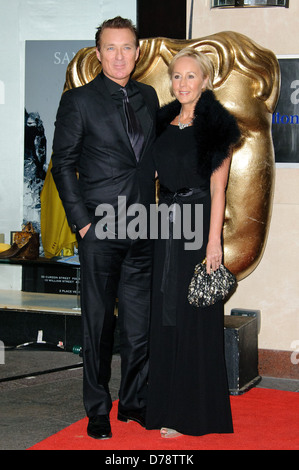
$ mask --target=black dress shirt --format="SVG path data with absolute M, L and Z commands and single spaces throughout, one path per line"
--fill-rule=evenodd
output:
M 143 133 L 145 137 L 147 135 L 150 118 L 148 113 L 148 109 L 140 92 L 133 80 L 129 79 L 129 80 L 125 87 L 127 91 L 129 100 L 132 107 L 142 127 Z M 108 91 L 115 103 L 120 113 L 124 125 L 125 127 L 125 118 L 123 108 L 123 94 L 121 91 L 121 86 L 117 83 L 110 79 L 102 72 L 101 73 L 102 78 Z

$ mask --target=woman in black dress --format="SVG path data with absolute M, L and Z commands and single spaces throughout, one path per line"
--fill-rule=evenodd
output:
M 225 203 L 225 193 L 230 165 L 231 147 L 238 141 L 240 134 L 234 117 L 216 100 L 212 90 L 213 76 L 213 66 L 207 55 L 187 47 L 175 56 L 169 68 L 172 90 L 175 100 L 161 109 L 159 115 L 159 133 L 154 152 L 160 187 L 159 207 L 163 204 L 177 208 L 169 213 L 169 237 L 160 235 L 155 246 L 150 352 L 150 366 L 146 429 L 161 429 L 161 437 L 172 437 L 184 434 L 197 436 L 212 433 L 232 433 L 233 429 L 224 354 L 224 310 L 222 301 L 208 308 L 197 308 L 190 305 L 187 299 L 188 287 L 196 264 L 207 258 L 207 272 L 218 269 L 223 257 L 222 237 Z M 195 240 L 189 240 L 193 232 Z

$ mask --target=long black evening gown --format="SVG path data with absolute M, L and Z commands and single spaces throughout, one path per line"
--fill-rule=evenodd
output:
M 233 429 L 224 353 L 224 310 L 222 301 L 208 308 L 198 308 L 190 306 L 187 299 L 188 286 L 196 264 L 205 258 L 209 229 L 211 199 L 209 189 L 209 181 L 199 174 L 195 146 L 194 128 L 192 126 L 181 130 L 177 126 L 169 125 L 164 133 L 157 139 L 154 151 L 161 191 L 159 203 L 170 204 L 175 201 L 179 204 L 182 212 L 186 204 L 190 205 L 201 204 L 203 208 L 203 244 L 199 250 L 184 250 L 185 239 L 159 239 L 155 241 L 152 309 L 150 343 L 150 363 L 147 414 L 147 429 L 159 429 L 163 427 L 174 429 L 183 434 L 198 436 L 210 433 L 232 433 Z M 185 188 L 202 188 L 201 192 L 189 195 Z M 192 227 L 195 227 L 195 213 L 193 213 Z M 174 196 L 177 191 L 184 196 Z

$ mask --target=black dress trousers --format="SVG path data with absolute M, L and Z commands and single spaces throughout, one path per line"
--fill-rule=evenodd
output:
M 81 268 L 81 304 L 83 335 L 83 357 L 84 365 L 83 396 L 87 417 L 109 414 L 112 404 L 108 383 L 110 379 L 115 323 L 115 301 L 118 296 L 118 320 L 120 332 L 121 378 L 119 394 L 119 411 L 143 411 L 146 405 L 146 398 L 148 367 L 148 339 L 150 308 L 150 296 L 152 265 L 152 244 L 151 240 L 109 239 L 99 240 L 96 236 L 94 223 L 86 234 L 79 242 L 79 252 Z

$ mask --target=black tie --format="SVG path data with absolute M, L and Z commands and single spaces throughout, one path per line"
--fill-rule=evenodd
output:
M 123 93 L 123 107 L 126 120 L 127 130 L 128 135 L 133 149 L 136 157 L 137 161 L 139 160 L 144 141 L 144 138 L 141 126 L 128 99 L 127 90 L 124 88 L 120 88 Z

